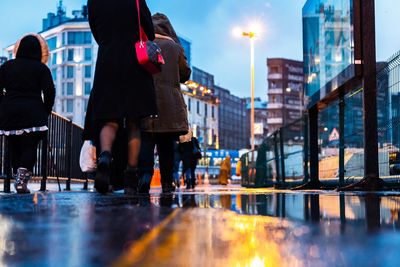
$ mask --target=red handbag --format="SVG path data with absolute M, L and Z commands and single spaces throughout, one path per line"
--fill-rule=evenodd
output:
M 161 50 L 155 42 L 149 40 L 146 34 L 141 25 L 140 12 L 140 0 L 136 0 L 138 14 L 139 32 L 140 39 L 135 45 L 136 52 L 138 61 L 141 66 L 147 71 L 151 74 L 156 74 L 161 72 L 161 66 L 165 63 L 161 53 Z

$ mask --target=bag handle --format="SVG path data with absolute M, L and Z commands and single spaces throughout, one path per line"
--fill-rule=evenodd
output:
M 136 0 L 137 9 L 138 15 L 139 34 L 140 42 L 143 47 L 143 43 L 147 41 L 148 39 L 146 34 L 143 29 L 141 25 L 140 4 L 140 0 Z

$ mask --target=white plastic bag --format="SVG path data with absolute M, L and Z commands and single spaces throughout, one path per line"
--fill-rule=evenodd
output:
M 89 173 L 95 172 L 97 168 L 97 165 L 96 148 L 93 144 L 92 141 L 87 140 L 83 143 L 80 154 L 80 159 L 79 161 L 82 172 Z

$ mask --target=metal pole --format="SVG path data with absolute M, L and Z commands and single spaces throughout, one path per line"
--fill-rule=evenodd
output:
M 363 38 L 362 42 L 363 58 L 364 62 L 363 62 L 364 102 L 363 108 L 364 116 L 364 147 L 365 155 L 364 160 L 365 172 L 364 174 L 365 178 L 375 180 L 379 179 L 378 141 L 377 136 L 377 115 L 376 92 L 376 58 L 375 35 L 375 15 L 374 0 L 364 0 L 361 5 L 362 33 Z
M 254 150 L 255 148 L 254 126 L 254 118 L 255 114 L 254 107 L 254 80 L 255 75 L 254 58 L 254 37 L 250 36 L 250 40 L 251 60 L 251 150 Z
M 72 134 L 73 126 L 72 121 L 68 121 L 67 124 L 67 143 L 66 147 L 67 155 L 67 172 L 68 178 L 66 182 L 66 191 L 71 191 L 71 186 L 72 166 L 72 144 L 73 146 L 72 138 L 73 138 Z
M 43 138 L 42 142 L 41 169 L 42 176 L 41 183 L 40 191 L 44 192 L 45 191 L 46 191 L 47 174 L 48 160 L 48 152 L 49 154 L 48 147 L 48 136 L 46 132 L 46 136 Z
M 11 191 L 11 178 L 12 174 L 11 167 L 11 151 L 8 139 L 6 137 L 5 142 L 5 146 L 4 150 L 5 156 L 4 162 L 5 160 L 5 170 L 4 189 L 4 193 L 10 193 Z
M 345 142 L 344 138 L 345 118 L 345 102 L 344 97 L 345 96 L 341 95 L 339 101 L 339 185 L 340 187 L 344 186 L 344 181 L 345 171 L 344 166 L 345 168 Z
M 311 108 L 310 108 L 308 113 L 309 115 L 309 138 L 310 160 L 310 183 L 313 185 L 318 185 L 319 183 L 319 161 L 318 140 L 319 136 L 318 127 L 318 108 L 316 105 Z
M 286 174 L 285 171 L 285 159 L 284 142 L 284 129 L 283 127 L 279 129 L 280 147 L 280 152 L 281 158 L 280 156 L 281 163 L 280 161 L 281 167 L 281 177 L 282 185 L 286 184 L 285 183 Z

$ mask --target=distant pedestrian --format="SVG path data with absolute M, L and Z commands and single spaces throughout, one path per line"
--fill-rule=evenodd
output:
M 27 186 L 32 174 L 33 168 L 37 160 L 37 146 L 39 142 L 46 134 L 48 130 L 48 117 L 51 113 L 55 97 L 55 89 L 50 70 L 45 64 L 48 58 L 48 48 L 44 39 L 38 35 L 33 34 L 23 37 L 16 45 L 15 50 L 16 58 L 7 62 L 0 67 L 0 135 L 6 135 L 9 142 L 11 154 L 11 163 L 15 180 L 15 188 L 18 193 L 31 193 Z
M 132 0 L 88 0 L 88 11 L 90 28 L 99 48 L 93 87 L 93 116 L 95 127 L 100 129 L 99 140 L 100 152 L 95 180 L 95 187 L 99 193 L 107 193 L 109 189 L 111 167 L 113 155 L 112 150 L 118 130 L 126 124 L 128 135 L 128 163 L 124 175 L 125 194 L 137 194 L 138 176 L 137 169 L 141 142 L 140 127 L 140 119 L 157 115 L 155 93 L 152 75 L 139 65 L 135 49 L 135 43 L 139 41 L 139 25 L 143 28 L 149 40 L 154 40 L 155 36 L 151 15 L 145 0 L 140 0 L 140 10 L 137 10 L 136 2 Z M 140 11 L 141 26 L 138 22 L 138 15 Z
M 179 136 L 188 132 L 188 122 L 186 105 L 180 88 L 180 84 L 185 82 L 189 79 L 191 72 L 186 59 L 185 54 L 173 27 L 166 15 L 158 13 L 152 16 L 156 38 L 155 42 L 161 49 L 165 64 L 162 68 L 162 72 L 158 74 L 154 75 L 158 113 L 158 118 L 145 118 L 142 122 L 142 145 L 139 160 L 139 168 L 140 174 L 139 191 L 142 193 L 148 193 L 150 188 L 151 179 L 154 172 L 154 150 L 156 145 L 159 157 L 162 189 L 162 193 L 169 193 L 173 191 L 174 150 L 174 142 L 178 140 Z
M 202 157 L 202 153 L 198 139 L 196 137 L 192 137 L 193 151 L 193 155 L 191 163 L 191 169 L 193 182 L 192 180 L 192 189 L 194 189 L 196 185 L 197 182 L 196 177 L 196 170 L 198 163 L 198 162 Z
M 180 148 L 183 167 L 182 173 L 184 174 L 185 178 L 186 185 L 186 189 L 194 189 L 196 184 L 195 170 L 197 166 L 198 159 L 199 159 L 195 151 L 197 150 L 196 146 L 198 145 L 197 139 L 193 137 L 191 130 L 187 135 L 180 136 Z
M 174 141 L 174 160 L 173 175 L 174 185 L 178 188 L 180 188 L 181 182 L 180 167 L 182 159 L 181 160 L 181 155 L 179 147 L 179 141 Z
M 218 179 L 218 183 L 222 185 L 227 185 L 228 183 L 228 179 L 231 178 L 231 159 L 229 155 L 228 154 L 221 164 L 220 169 L 220 171 Z

